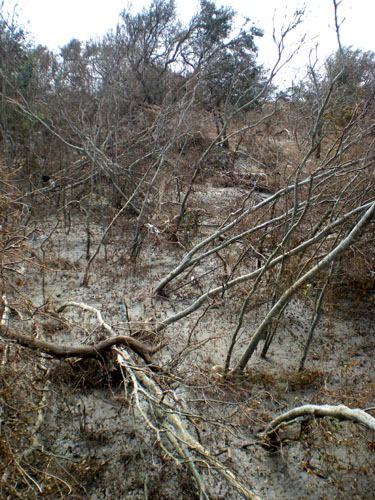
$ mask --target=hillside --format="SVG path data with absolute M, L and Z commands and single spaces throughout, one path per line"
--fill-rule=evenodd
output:
M 153 2 L 149 10 L 135 16 L 123 13 L 123 25 L 99 41 L 72 41 L 57 54 L 26 44 L 23 30 L 2 20 L 1 86 L 0 235 L 1 302 L 0 383 L 0 494 L 1 498 L 164 499 L 372 499 L 374 488 L 374 295 L 374 55 L 342 47 L 326 61 L 324 75 L 310 70 L 310 78 L 282 92 L 273 87 L 273 76 L 257 65 L 255 39 L 261 32 L 252 26 L 236 34 L 234 12 L 203 1 L 200 14 L 185 27 L 177 22 L 172 2 Z

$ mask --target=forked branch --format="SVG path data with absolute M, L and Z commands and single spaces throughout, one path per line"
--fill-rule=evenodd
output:
M 205 485 L 194 463 L 200 462 L 221 475 L 238 493 L 243 498 L 247 500 L 263 500 L 241 482 L 231 470 L 221 463 L 212 455 L 210 451 L 197 441 L 185 427 L 177 411 L 172 410 L 174 401 L 142 370 L 134 370 L 122 352 L 117 349 L 118 357 L 118 363 L 125 369 L 132 379 L 134 395 L 136 397 L 138 409 L 145 419 L 148 425 L 155 431 L 157 431 L 159 445 L 165 450 L 164 446 L 161 442 L 161 437 L 165 435 L 176 451 L 176 457 L 179 456 L 188 466 L 192 474 L 196 481 L 200 494 L 200 498 L 207 499 L 208 497 L 205 491 Z M 138 392 L 146 396 L 153 408 L 153 413 L 157 416 L 160 428 L 156 428 L 145 414 L 138 400 Z M 196 455 L 200 458 L 197 460 Z

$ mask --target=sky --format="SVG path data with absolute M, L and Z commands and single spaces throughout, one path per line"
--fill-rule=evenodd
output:
M 272 36 L 274 27 L 276 34 L 280 33 L 281 26 L 291 20 L 294 10 L 306 4 L 305 20 L 286 41 L 287 53 L 294 51 L 300 38 L 305 34 L 305 43 L 291 62 L 283 69 L 278 78 L 278 83 L 287 86 L 292 80 L 301 77 L 310 57 L 314 59 L 317 55 L 320 62 L 337 49 L 337 40 L 334 28 L 334 19 L 333 0 L 258 0 L 216 0 L 217 5 L 230 6 L 241 15 L 249 17 L 254 24 L 264 30 L 264 37 L 256 40 L 259 50 L 259 60 L 267 69 L 273 65 L 277 52 Z M 4 11 L 11 12 L 15 9 L 20 24 L 24 26 L 34 39 L 35 44 L 41 44 L 57 52 L 74 37 L 83 41 L 104 35 L 109 29 L 115 28 L 121 11 L 130 7 L 126 0 L 4 0 Z M 341 39 L 344 46 L 375 51 L 375 32 L 374 28 L 375 10 L 375 0 L 341 0 L 339 11 L 339 20 L 341 24 Z M 176 0 L 178 15 L 186 23 L 197 9 L 198 0 Z M 133 0 L 131 7 L 133 13 L 141 10 L 143 6 L 148 5 L 150 0 Z M 317 45 L 317 51 L 311 52 Z

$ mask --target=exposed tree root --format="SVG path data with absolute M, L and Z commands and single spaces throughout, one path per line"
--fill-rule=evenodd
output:
M 152 365 L 151 355 L 159 350 L 164 346 L 161 344 L 152 348 L 146 346 L 138 340 L 128 336 L 115 336 L 104 340 L 93 345 L 81 345 L 71 346 L 59 345 L 39 340 L 33 337 L 29 337 L 9 329 L 7 329 L 1 332 L 2 337 L 8 339 L 13 340 L 19 345 L 48 354 L 54 357 L 61 359 L 76 357 L 83 358 L 96 358 L 101 356 L 112 347 L 116 345 L 123 345 L 130 349 L 142 358 L 147 364 Z
M 187 465 L 194 480 L 202 500 L 209 500 L 204 479 L 197 467 L 197 463 L 204 465 L 207 469 L 216 471 L 246 500 L 262 500 L 237 479 L 234 473 L 222 464 L 188 432 L 179 414 L 179 410 L 175 409 L 173 399 L 168 396 L 149 375 L 151 372 L 135 366 L 130 356 L 124 349 L 125 347 L 136 353 L 148 364 L 151 369 L 157 370 L 157 368 L 151 365 L 151 355 L 162 348 L 162 343 L 153 348 L 147 347 L 140 341 L 128 336 L 118 336 L 111 326 L 105 323 L 99 310 L 83 303 L 70 302 L 60 307 L 58 313 L 70 306 L 77 307 L 95 313 L 99 324 L 110 333 L 111 337 L 94 345 L 63 346 L 39 340 L 23 335 L 3 326 L 0 331 L 3 338 L 16 341 L 19 345 L 46 353 L 58 358 L 66 358 L 73 357 L 88 358 L 101 356 L 105 351 L 114 346 L 122 346 L 121 350 L 116 348 L 118 363 L 131 379 L 133 383 L 133 399 L 134 403 L 150 430 L 156 433 L 158 443 L 162 450 L 178 464 L 183 463 Z M 146 413 L 140 401 L 140 396 L 145 397 L 152 409 Z M 172 452 L 165 446 L 165 435 L 172 447 Z M 151 422 L 156 415 L 156 423 Z M 39 422 L 35 429 L 38 430 Z M 38 416 L 42 420 L 43 416 Z
M 1 329 L 0 331 L 3 338 L 9 339 L 24 347 L 45 353 L 57 358 L 62 359 L 75 357 L 82 358 L 96 358 L 101 356 L 112 347 L 116 345 L 122 345 L 131 350 L 143 359 L 154 371 L 158 371 L 157 367 L 152 365 L 151 355 L 157 352 L 163 348 L 165 344 L 161 343 L 151 348 L 147 346 L 142 342 L 132 337 L 119 335 L 113 330 L 111 326 L 104 322 L 100 311 L 93 307 L 83 303 L 70 302 L 62 305 L 58 310 L 58 313 L 69 307 L 77 307 L 95 313 L 99 324 L 112 335 L 111 337 L 93 345 L 78 345 L 68 346 L 51 343 L 21 334 L 9 328 L 4 328 L 5 324 L 0 324 Z

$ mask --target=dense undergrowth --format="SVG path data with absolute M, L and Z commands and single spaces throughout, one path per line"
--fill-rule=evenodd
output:
M 273 87 L 272 76 L 256 62 L 256 38 L 262 32 L 246 24 L 236 35 L 232 10 L 204 1 L 188 27 L 177 22 L 173 2 L 154 1 L 147 12 L 133 16 L 124 11 L 117 31 L 96 42 L 72 40 L 58 55 L 29 43 L 23 30 L 2 17 L 0 25 L 4 50 L 0 54 L 1 103 L 0 210 L 1 341 L 0 348 L 0 496 L 4 498 L 151 498 L 256 498 L 240 489 L 244 485 L 264 498 L 305 498 L 312 487 L 318 498 L 373 498 L 373 435 L 352 423 L 326 419 L 301 419 L 282 433 L 275 449 L 258 436 L 275 415 L 299 404 L 330 404 L 361 408 L 374 415 L 373 347 L 374 277 L 374 56 L 342 47 L 326 61 L 321 73 L 311 66 L 307 78 L 283 93 Z M 139 351 L 116 347 L 91 359 L 58 360 L 42 342 L 57 345 L 96 345 L 113 335 L 136 339 Z M 301 21 L 299 13 L 278 43 L 281 51 L 289 31 Z M 180 418 L 190 434 L 178 435 L 179 423 Z

